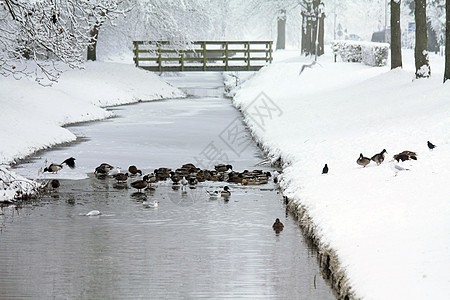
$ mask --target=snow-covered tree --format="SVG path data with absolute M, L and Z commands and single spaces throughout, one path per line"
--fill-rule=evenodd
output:
M 303 0 L 302 7 L 302 18 L 303 22 L 302 27 L 302 53 L 307 55 L 316 53 L 316 47 L 317 49 L 317 54 L 322 56 L 324 49 L 324 33 L 323 35 L 324 27 L 324 18 L 325 16 L 322 11 L 323 3 L 321 0 Z
M 89 42 L 86 29 L 87 24 L 76 15 L 79 8 L 77 0 L 38 0 L 34 1 L 20 0 L 0 0 L 0 75 L 9 76 L 33 75 L 40 83 L 44 79 L 54 81 L 59 77 L 60 71 L 53 62 L 60 61 L 73 68 L 81 66 L 84 60 L 82 55 Z

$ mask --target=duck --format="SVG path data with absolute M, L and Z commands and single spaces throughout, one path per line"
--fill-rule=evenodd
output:
M 123 183 L 127 181 L 128 177 L 128 173 L 118 173 L 112 176 L 119 182 Z
M 376 154 L 373 156 L 371 158 L 372 161 L 376 162 L 377 165 L 379 165 L 384 161 L 385 153 L 387 153 L 386 149 L 383 149 L 380 153 Z
M 232 170 L 232 165 L 228 164 L 227 165 L 223 164 L 217 164 L 219 165 L 215 165 L 215 167 L 214 167 L 217 172 L 225 172 L 229 170 Z
M 54 179 L 52 180 L 51 180 L 50 184 L 52 188 L 58 191 L 59 191 L 60 184 L 59 180 L 55 179 Z
M 138 180 L 133 182 L 132 181 L 131 186 L 134 188 L 138 190 L 138 192 L 142 192 L 140 191 L 148 186 L 148 182 L 145 180 Z
M 223 190 L 220 193 L 221 196 L 224 197 L 229 197 L 231 196 L 231 192 L 228 186 L 224 186 Z
M 114 169 L 114 167 L 107 163 L 102 163 L 95 169 L 94 173 L 97 177 L 101 176 L 105 176 L 108 175 L 109 172 Z
M 325 164 L 324 168 L 323 166 L 322 174 L 327 174 L 329 170 L 327 164 Z
M 181 178 L 177 173 L 173 172 L 171 172 L 171 176 L 170 177 L 174 185 L 177 185 L 179 182 Z
M 191 163 L 186 163 L 188 164 L 183 164 L 181 168 L 182 169 L 188 170 L 189 171 L 191 169 L 196 169 L 196 166 L 195 165 Z
M 437 146 L 435 145 L 429 141 L 427 141 L 427 145 L 430 150 L 432 150 Z
M 48 167 L 45 167 L 43 172 L 50 172 L 56 174 L 64 167 L 60 164 L 51 163 Z
M 69 168 L 74 169 L 75 167 L 75 161 L 76 159 L 72 157 L 71 157 L 67 159 L 62 162 L 61 164 L 66 164 Z
M 56 173 L 56 174 L 62 169 L 64 164 L 65 164 L 70 168 L 72 169 L 75 168 L 75 158 L 71 157 L 62 162 L 61 164 L 52 163 L 47 167 L 45 167 L 43 172 L 47 172 Z
M 413 160 L 417 160 L 417 155 L 415 152 L 406 150 L 393 156 L 394 159 L 398 162 L 408 160 L 412 159 Z
M 276 231 L 280 231 L 283 230 L 284 226 L 284 224 L 278 219 L 280 218 L 276 218 L 276 219 L 273 225 L 272 224 L 272 228 Z
M 153 183 L 157 182 L 157 178 L 155 174 L 153 173 L 152 173 L 145 175 L 143 178 L 143 180 L 149 183 L 149 187 L 151 187 L 152 183 Z
M 147 208 L 157 208 L 159 205 L 159 201 L 153 200 L 155 201 L 145 201 L 143 202 L 143 206 Z
M 363 156 L 362 152 L 357 160 L 357 164 L 362 166 L 365 167 L 369 164 L 371 160 L 368 158 Z
M 131 176 L 133 176 L 138 175 L 136 174 L 142 175 L 142 171 L 138 169 L 137 168 L 135 165 L 131 165 L 130 167 L 129 165 L 128 171 L 130 172 Z

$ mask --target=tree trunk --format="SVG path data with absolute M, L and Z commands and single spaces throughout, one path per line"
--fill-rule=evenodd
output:
M 391 69 L 394 69 L 398 67 L 402 67 L 401 39 L 400 16 L 400 9 L 401 1 L 396 2 L 395 0 L 391 0 L 391 21 L 390 19 L 391 27 Z
M 444 82 L 449 79 L 450 79 L 450 0 L 446 0 L 446 27 L 445 54 L 445 65 L 444 78 Z
M 302 30 L 301 47 L 301 54 L 305 54 L 306 52 L 306 44 L 307 36 L 306 32 L 307 28 L 307 18 L 304 12 L 302 12 Z
M 100 25 L 97 22 L 90 31 L 90 45 L 88 46 L 87 53 L 87 60 L 96 61 L 96 50 L 98 37 L 98 33 Z
M 277 40 L 276 49 L 285 49 L 285 43 L 286 23 L 286 12 L 285 10 L 281 10 L 279 13 L 278 19 L 277 30 Z
M 415 0 L 415 11 L 416 33 L 415 58 L 416 78 L 425 78 L 430 77 L 431 73 L 428 56 L 427 45 L 427 32 L 426 9 L 426 0 Z
M 322 12 L 319 22 L 319 45 L 318 54 L 319 56 L 324 54 L 324 25 L 325 13 Z
M 311 49 L 313 48 L 312 41 L 312 29 L 310 17 L 307 17 L 306 34 L 305 53 L 307 55 L 313 54 L 312 53 Z
M 93 61 L 97 60 L 97 50 L 98 32 L 102 24 L 98 22 L 97 21 L 89 32 L 89 35 L 91 39 L 90 42 L 91 43 L 88 47 L 87 56 L 87 60 L 91 60 Z

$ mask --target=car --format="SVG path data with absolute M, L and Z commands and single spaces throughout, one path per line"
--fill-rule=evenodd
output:
M 348 40 L 360 41 L 364 40 L 358 35 L 356 34 L 350 34 L 346 35 L 345 39 Z

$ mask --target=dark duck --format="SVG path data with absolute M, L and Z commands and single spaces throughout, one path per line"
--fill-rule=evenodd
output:
M 365 167 L 369 164 L 371 160 L 368 158 L 363 156 L 362 152 L 357 160 L 357 164 L 362 166 Z
M 387 153 L 386 149 L 383 149 L 380 153 L 376 154 L 373 156 L 372 156 L 371 160 L 373 161 L 378 165 L 379 165 L 384 161 L 385 153 Z
M 138 175 L 136 174 L 142 175 L 142 171 L 139 169 L 137 169 L 137 167 L 133 165 L 131 165 L 130 167 L 129 165 L 128 172 L 133 176 Z
M 284 226 L 284 224 L 278 219 L 280 218 L 276 218 L 276 219 L 273 225 L 272 226 L 272 227 L 276 233 L 278 233 L 283 230 Z

